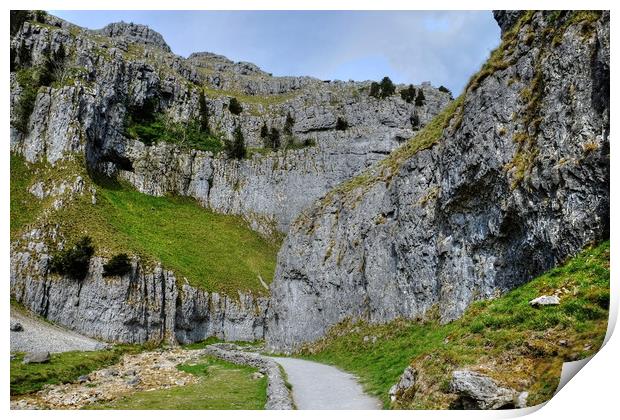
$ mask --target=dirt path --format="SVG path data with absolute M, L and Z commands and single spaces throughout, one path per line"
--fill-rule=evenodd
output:
M 293 386 L 293 397 L 298 409 L 381 409 L 380 401 L 364 393 L 361 386 L 351 374 L 341 371 L 334 367 L 314 362 L 299 359 L 274 357 L 273 359 L 283 367 L 287 374 L 289 383 Z
M 23 326 L 23 331 L 10 331 L 10 348 L 11 352 L 22 352 L 45 351 L 52 353 L 57 353 L 75 350 L 87 351 L 105 348 L 106 344 L 73 331 L 52 324 L 27 313 L 12 306 L 10 312 L 11 321 L 19 322 Z

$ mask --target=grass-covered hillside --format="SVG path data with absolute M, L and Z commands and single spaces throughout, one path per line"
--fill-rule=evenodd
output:
M 419 375 L 416 384 L 394 407 L 423 409 L 448 408 L 454 396 L 449 393 L 448 385 L 453 371 L 465 367 L 487 374 L 501 383 L 529 393 L 528 405 L 535 405 L 550 399 L 557 387 L 563 362 L 581 359 L 595 353 L 601 345 L 606 333 L 609 303 L 609 242 L 604 242 L 581 253 L 560 266 L 499 298 L 472 304 L 464 316 L 456 321 L 444 326 L 433 320 L 422 323 L 401 320 L 382 325 L 345 322 L 334 327 L 325 338 L 305 347 L 300 356 L 338 366 L 359 376 L 368 391 L 382 399 L 386 407 L 390 406 L 388 391 L 408 365 L 414 366 Z M 560 295 L 561 305 L 536 308 L 530 305 L 529 301 L 543 294 L 555 294 Z
M 144 261 L 161 261 L 165 267 L 174 271 L 179 279 L 186 278 L 192 284 L 206 290 L 232 293 L 242 289 L 264 294 L 268 291 L 260 284 L 259 276 L 267 283 L 271 282 L 275 268 L 277 245 L 266 240 L 250 229 L 240 217 L 217 214 L 202 207 L 193 199 L 181 197 L 154 197 L 140 193 L 126 185 L 110 182 L 93 182 L 84 171 L 78 159 L 59 162 L 53 167 L 43 164 L 28 164 L 19 156 L 11 155 L 11 239 L 17 239 L 29 226 L 59 224 L 59 231 L 70 246 L 84 236 L 91 236 L 95 249 L 95 254 L 110 257 L 119 253 L 141 256 Z M 58 210 L 53 207 L 59 196 L 54 196 L 38 199 L 28 191 L 37 182 L 42 181 L 45 189 L 62 184 L 63 180 L 71 185 L 78 175 L 83 177 L 85 185 L 83 194 L 61 194 L 63 203 Z M 91 186 L 96 190 L 95 201 L 93 205 Z M 57 245 L 51 243 L 51 251 Z

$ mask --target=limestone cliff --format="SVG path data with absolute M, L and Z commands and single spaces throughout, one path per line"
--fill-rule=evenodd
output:
M 290 350 L 322 336 L 329 327 L 346 318 L 383 322 L 399 317 L 422 318 L 435 306 L 444 322 L 457 318 L 472 301 L 495 296 L 525 282 L 580 250 L 586 244 L 609 236 L 609 14 L 605 12 L 534 12 L 505 14 L 498 12 L 496 16 L 503 29 L 502 43 L 471 81 L 462 97 L 406 145 L 349 182 L 336 188 L 301 214 L 293 224 L 279 254 L 269 311 L 266 340 L 271 349 Z
M 269 297 L 243 290 L 229 294 L 197 289 L 160 263 L 132 255 L 132 270 L 123 276 L 103 277 L 102 266 L 112 254 L 98 249 L 82 282 L 50 271 L 51 255 L 69 245 L 60 219 L 62 211 L 79 200 L 97 205 L 97 186 L 90 177 L 104 175 L 126 181 L 145 194 L 190 196 L 214 212 L 242 215 L 253 229 L 271 238 L 285 232 L 298 213 L 333 187 L 384 157 L 419 130 L 452 100 L 451 95 L 426 83 L 415 86 L 420 100 L 407 102 L 397 93 L 384 99 L 369 96 L 369 82 L 322 81 L 309 77 L 274 77 L 249 62 L 236 63 L 213 53 L 193 53 L 188 59 L 173 54 L 161 35 L 142 24 L 112 23 L 99 30 L 88 30 L 39 11 L 23 14 L 11 35 L 11 151 L 34 165 L 49 167 L 49 176 L 24 187 L 35 206 L 45 207 L 39 218 L 21 230 L 11 243 L 11 295 L 33 312 L 84 333 L 111 341 L 136 342 L 167 340 L 189 342 L 216 336 L 229 340 L 262 340 Z M 252 156 L 242 160 L 231 159 L 224 153 L 196 149 L 180 140 L 147 142 L 128 133 L 128 125 L 134 115 L 148 111 L 182 127 L 204 122 L 216 137 L 229 140 L 236 126 L 240 126 Z M 283 134 L 288 115 L 294 120 L 288 136 L 297 147 L 271 151 L 262 149 L 261 126 L 279 129 Z M 242 111 L 236 114 L 229 108 L 233 97 L 241 103 Z M 337 127 L 338 118 L 348 123 Z
M 274 77 L 250 63 L 235 63 L 222 56 L 210 53 L 194 53 L 187 59 L 173 54 L 161 35 L 144 25 L 117 22 L 99 30 L 84 29 L 49 15 L 42 15 L 25 21 L 12 38 L 11 106 L 12 110 L 11 149 L 32 162 L 43 160 L 53 163 L 73 153 L 86 154 L 90 168 L 127 179 L 144 193 L 189 195 L 216 211 L 242 215 L 262 233 L 286 232 L 290 223 L 300 210 L 339 183 L 349 178 L 384 156 L 422 127 L 450 101 L 450 94 L 424 84 L 415 87 L 422 100 L 406 102 L 398 93 L 382 100 L 368 95 L 370 82 L 321 81 L 310 77 Z M 128 135 L 126 125 L 133 112 L 143 112 L 148 109 L 172 122 L 186 124 L 203 119 L 213 133 L 224 139 L 231 138 L 235 126 L 240 126 L 249 147 L 257 150 L 250 161 L 235 162 L 210 152 L 198 153 L 180 142 L 148 145 Z M 30 115 L 21 115 L 18 108 L 25 86 L 21 74 L 61 55 L 54 63 L 55 82 L 38 88 Z M 294 120 L 289 135 L 297 145 L 310 145 L 300 151 L 264 152 L 260 131 L 263 124 L 283 131 L 288 114 Z M 228 108 L 233 97 L 240 102 L 243 110 L 237 115 Z M 339 130 L 336 126 L 339 118 L 347 122 L 348 128 Z M 299 187 L 305 188 L 305 194 L 298 195 Z

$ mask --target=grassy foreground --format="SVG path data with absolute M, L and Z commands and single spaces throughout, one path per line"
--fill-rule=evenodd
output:
M 473 303 L 461 319 L 446 325 L 433 321 L 422 323 L 400 320 L 381 325 L 346 322 L 333 327 L 325 338 L 305 347 L 300 353 L 301 357 L 335 365 L 359 376 L 368 392 L 382 399 L 386 408 L 390 406 L 388 389 L 397 382 L 405 367 L 411 364 L 418 372 L 417 386 L 397 403 L 394 408 L 438 409 L 448 408 L 453 398 L 448 389 L 452 371 L 465 367 L 487 374 L 500 382 L 516 389 L 529 391 L 528 405 L 536 405 L 551 398 L 558 384 L 563 362 L 581 359 L 595 353 L 601 345 L 606 332 L 609 306 L 609 241 L 586 250 L 562 265 L 497 299 Z M 530 300 L 541 295 L 559 293 L 561 305 L 537 308 L 528 305 Z
M 23 354 L 17 354 L 15 359 L 10 362 L 10 395 L 26 394 L 38 391 L 48 384 L 59 384 L 73 382 L 80 376 L 117 363 L 123 354 L 139 352 L 143 347 L 136 345 L 119 345 L 109 349 L 90 351 L 75 351 L 52 354 L 49 363 L 22 364 Z
M 11 155 L 11 235 L 13 239 L 38 220 L 48 223 L 58 224 L 69 245 L 85 235 L 92 237 L 96 254 L 108 257 L 118 253 L 140 255 L 145 261 L 161 261 L 165 267 L 174 271 L 180 280 L 184 277 L 192 284 L 206 290 L 228 293 L 234 296 L 237 290 L 248 290 L 262 295 L 267 292 L 260 282 L 259 275 L 267 283 L 271 282 L 275 268 L 277 244 L 268 241 L 249 228 L 244 220 L 236 216 L 216 214 L 200 206 L 195 200 L 185 197 L 155 197 L 140 193 L 128 186 L 109 182 L 92 183 L 79 161 L 65 161 L 57 163 L 55 167 L 41 164 L 28 164 L 21 157 Z M 78 174 L 96 188 L 96 204 L 92 204 L 90 192 L 73 197 L 59 210 L 51 209 L 54 198 L 38 199 L 28 191 L 36 181 L 42 181 L 47 185 L 74 180 Z
M 178 369 L 199 377 L 199 382 L 195 384 L 158 390 L 136 392 L 116 401 L 110 403 L 93 405 L 87 408 L 98 409 L 120 409 L 125 410 L 138 409 L 142 410 L 157 409 L 192 409 L 201 410 L 210 409 L 219 410 L 242 409 L 263 409 L 266 401 L 267 378 L 265 376 L 256 379 L 252 378 L 252 374 L 258 371 L 254 368 L 237 365 L 211 357 L 207 357 L 194 364 L 179 365 Z

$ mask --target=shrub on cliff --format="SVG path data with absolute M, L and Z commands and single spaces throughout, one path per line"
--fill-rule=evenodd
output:
M 268 138 L 269 136 L 269 129 L 267 126 L 266 122 L 264 122 L 261 128 L 260 132 L 260 136 L 263 140 Z
M 231 141 L 229 140 L 225 142 L 225 148 L 227 153 L 229 157 L 236 159 L 243 159 L 246 155 L 246 150 L 244 137 L 242 132 L 240 126 L 236 126 L 233 135 L 233 140 Z
M 380 84 L 381 94 L 381 98 L 385 98 L 390 96 L 394 94 L 395 92 L 395 86 L 389 77 L 385 76 L 382 80 Z
M 371 96 L 379 99 L 383 99 L 388 97 L 394 94 L 396 88 L 390 78 L 386 76 L 382 79 L 380 83 L 374 82 L 371 83 L 369 92 L 369 96 Z
M 349 126 L 347 121 L 343 118 L 342 117 L 338 117 L 336 124 L 336 130 L 340 131 L 344 131 L 348 129 Z
M 279 149 L 281 143 L 280 140 L 280 133 L 278 129 L 274 127 L 272 127 L 267 138 L 264 141 L 265 147 L 269 148 L 270 149 L 275 150 Z
M 381 97 L 380 96 L 380 88 L 378 83 L 374 82 L 372 82 L 370 86 L 369 95 L 370 96 L 377 98 Z
M 450 94 L 451 98 L 452 96 L 452 92 L 446 87 L 442 85 L 440 86 L 439 86 L 438 90 L 442 92 Z
M 416 90 L 414 86 L 410 84 L 407 88 L 400 91 L 401 98 L 407 102 L 408 103 L 410 103 L 414 101 L 416 93 Z
M 208 119 L 208 112 L 205 94 L 201 90 L 199 98 L 199 111 L 200 131 L 207 134 L 211 134 Z
M 229 106 L 229 110 L 232 114 L 237 115 L 241 114 L 242 110 L 243 110 L 242 106 L 238 100 L 234 97 L 230 99 Z
M 103 265 L 103 276 L 123 276 L 131 271 L 131 266 L 129 258 L 126 253 L 122 253 L 113 256 L 107 263 Z
M 415 113 L 413 113 L 410 118 L 410 120 L 412 127 L 413 130 L 418 130 L 420 127 L 420 121 L 419 116 Z
M 68 276 L 79 281 L 83 280 L 87 275 L 91 257 L 94 255 L 94 247 L 92 243 L 92 239 L 88 236 L 84 236 L 72 247 L 59 252 L 53 257 L 50 263 L 50 270 L 55 273 Z
M 425 97 L 422 89 L 419 89 L 415 101 L 415 106 L 422 106 L 424 105 Z
M 287 112 L 286 120 L 283 129 L 283 133 L 288 136 L 292 136 L 292 131 L 295 121 L 289 112 L 288 114 Z

